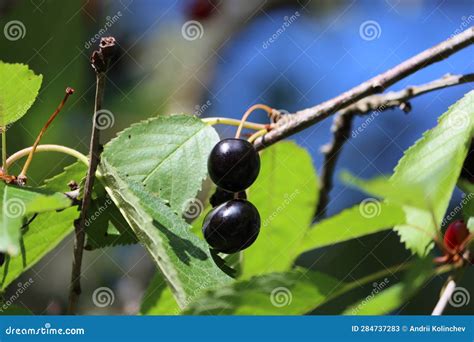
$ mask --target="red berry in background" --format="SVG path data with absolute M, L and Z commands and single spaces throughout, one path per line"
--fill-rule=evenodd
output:
M 187 15 L 190 19 L 197 20 L 204 20 L 208 18 L 212 15 L 216 8 L 217 4 L 215 0 L 192 0 L 190 6 L 186 9 Z
M 447 247 L 454 250 L 459 250 L 462 244 L 466 239 L 468 237 L 469 233 L 467 226 L 463 220 L 457 220 L 450 224 L 447 229 L 444 236 L 444 242 Z

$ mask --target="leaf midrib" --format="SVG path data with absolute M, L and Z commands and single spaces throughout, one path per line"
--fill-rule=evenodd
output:
M 152 171 L 147 175 L 145 177 L 142 181 L 142 183 L 143 183 L 147 182 L 150 177 L 156 172 L 162 164 L 166 161 L 174 154 L 175 154 L 178 149 L 183 146 L 192 139 L 199 133 L 203 130 L 207 128 L 207 125 L 202 126 L 202 127 L 180 144 L 179 144 L 162 159 Z

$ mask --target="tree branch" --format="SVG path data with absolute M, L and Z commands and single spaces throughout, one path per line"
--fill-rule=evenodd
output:
M 474 25 L 461 33 L 433 47 L 428 49 L 385 72 L 369 80 L 334 98 L 308 109 L 301 110 L 292 115 L 285 115 L 283 119 L 279 121 L 275 128 L 265 135 L 257 139 L 254 144 L 258 150 L 277 142 L 310 126 L 319 122 L 340 110 L 352 104 L 365 97 L 382 92 L 382 91 L 402 79 L 432 64 L 442 60 L 462 49 L 474 43 Z
M 374 111 L 379 112 L 399 107 L 406 112 L 411 109 L 410 100 L 423 94 L 445 88 L 469 82 L 474 82 L 474 74 L 458 75 L 452 75 L 448 74 L 429 83 L 416 86 L 410 86 L 402 90 L 390 92 L 383 94 L 373 95 L 366 97 L 338 112 L 333 122 L 331 130 L 333 134 L 333 138 L 331 142 L 323 147 L 324 160 L 321 172 L 321 183 L 318 207 L 316 213 L 316 218 L 321 218 L 325 216 L 328 203 L 329 203 L 329 193 L 332 188 L 335 167 L 343 146 L 349 138 L 353 119 L 355 115 L 362 115 Z
M 99 142 L 100 140 L 100 130 L 98 127 L 98 117 L 102 108 L 106 77 L 106 72 L 111 58 L 116 47 L 116 43 L 113 37 L 101 38 L 99 51 L 94 51 L 91 57 L 91 63 L 96 73 L 96 90 L 92 132 L 90 143 L 90 161 L 85 184 L 80 217 L 75 223 L 75 237 L 74 250 L 69 298 L 68 313 L 75 314 L 77 310 L 77 305 L 81 291 L 81 271 L 82 261 L 85 239 L 85 223 L 88 210 L 90 206 L 95 175 L 100 158 L 101 151 Z

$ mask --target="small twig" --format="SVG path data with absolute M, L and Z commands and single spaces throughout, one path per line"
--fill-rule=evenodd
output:
M 25 185 L 27 180 L 26 173 L 31 163 L 36 149 L 42 137 L 50 125 L 61 111 L 70 95 L 74 94 L 74 88 L 67 87 L 65 92 L 66 92 L 65 96 L 51 116 L 49 118 L 43 128 L 42 128 L 35 141 L 24 165 L 21 172 L 18 176 L 17 181 L 20 185 Z
M 337 161 L 343 146 L 350 136 L 353 119 L 355 115 L 363 115 L 373 111 L 381 112 L 390 109 L 399 107 L 406 112 L 411 109 L 410 100 L 423 94 L 445 88 L 470 82 L 474 82 L 474 74 L 458 75 L 452 75 L 448 74 L 429 83 L 416 86 L 410 86 L 402 90 L 369 96 L 338 112 L 333 121 L 332 129 L 333 137 L 332 141 L 323 147 L 324 160 L 321 172 L 321 181 L 318 207 L 316 213 L 315 217 L 320 218 L 324 217 L 329 203 L 329 194 L 333 185 L 334 172 Z
M 100 131 L 97 125 L 99 112 L 102 108 L 106 77 L 106 72 L 112 55 L 115 49 L 116 43 L 113 37 L 101 38 L 99 50 L 92 53 L 91 60 L 92 66 L 96 73 L 96 90 L 92 132 L 90 144 L 90 162 L 85 184 L 80 217 L 75 223 L 75 237 L 74 250 L 69 298 L 68 314 L 76 314 L 78 300 L 81 293 L 81 269 L 85 238 L 85 223 L 87 214 L 91 201 L 92 193 L 97 167 L 100 160 L 100 153 L 101 153 L 99 141 L 100 137 Z
M 456 288 L 456 282 L 452 279 L 450 279 L 446 285 L 441 296 L 436 305 L 432 313 L 433 316 L 437 316 L 442 315 Z
M 365 97 L 382 92 L 387 88 L 395 83 L 419 70 L 439 61 L 443 60 L 462 49 L 474 43 L 474 25 L 461 33 L 433 47 L 428 49 L 385 72 L 369 80 L 334 98 L 308 109 L 301 110 L 291 115 L 285 115 L 286 119 L 278 122 L 275 128 L 265 135 L 257 139 L 254 144 L 257 149 L 260 150 L 308 127 L 319 122 L 340 110 L 347 107 Z
M 318 205 L 315 216 L 315 219 L 322 218 L 326 215 L 327 207 L 329 203 L 329 193 L 333 186 L 333 177 L 336 164 L 343 146 L 348 139 L 352 128 L 352 124 L 354 115 L 350 113 L 344 114 L 339 112 L 334 119 L 331 129 L 333 136 L 333 140 L 328 144 L 323 147 L 321 151 L 324 155 L 324 161 L 321 170 L 321 180 L 320 184 Z

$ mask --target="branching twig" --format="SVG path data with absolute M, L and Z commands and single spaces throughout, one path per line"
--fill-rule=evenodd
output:
M 372 95 L 360 100 L 354 104 L 338 112 L 333 121 L 332 130 L 333 134 L 333 138 L 331 142 L 323 147 L 324 160 L 321 172 L 321 182 L 319 198 L 319 202 L 316 214 L 316 218 L 324 218 L 329 200 L 329 193 L 332 188 L 335 167 L 340 153 L 343 146 L 350 136 L 353 118 L 356 115 L 366 114 L 372 111 L 379 112 L 399 107 L 406 112 L 411 109 L 410 100 L 423 94 L 437 90 L 469 82 L 474 82 L 474 74 L 458 75 L 452 75 L 448 74 L 429 83 L 416 86 L 410 86 L 402 90 L 390 92 L 384 94 Z
M 279 121 L 275 128 L 265 135 L 259 138 L 255 142 L 256 148 L 260 150 L 274 143 L 300 131 L 320 121 L 365 97 L 381 92 L 398 81 L 434 63 L 442 60 L 462 49 L 474 43 L 474 26 L 467 29 L 463 32 L 405 61 L 393 68 L 367 81 L 336 97 L 311 108 L 301 110 L 292 115 L 286 115 L 285 118 Z
M 93 52 L 91 59 L 92 65 L 96 73 L 96 90 L 92 132 L 90 144 L 90 162 L 85 184 L 80 217 L 75 223 L 75 240 L 70 290 L 69 297 L 68 314 L 75 314 L 79 297 L 81 290 L 81 285 L 80 281 L 81 273 L 82 258 L 85 240 L 85 223 L 88 209 L 90 205 L 93 186 L 94 185 L 95 175 L 100 158 L 100 146 L 99 141 L 100 135 L 100 131 L 97 126 L 98 120 L 102 106 L 106 77 L 106 72 L 112 55 L 115 49 L 116 43 L 113 37 L 101 38 L 99 50 Z

